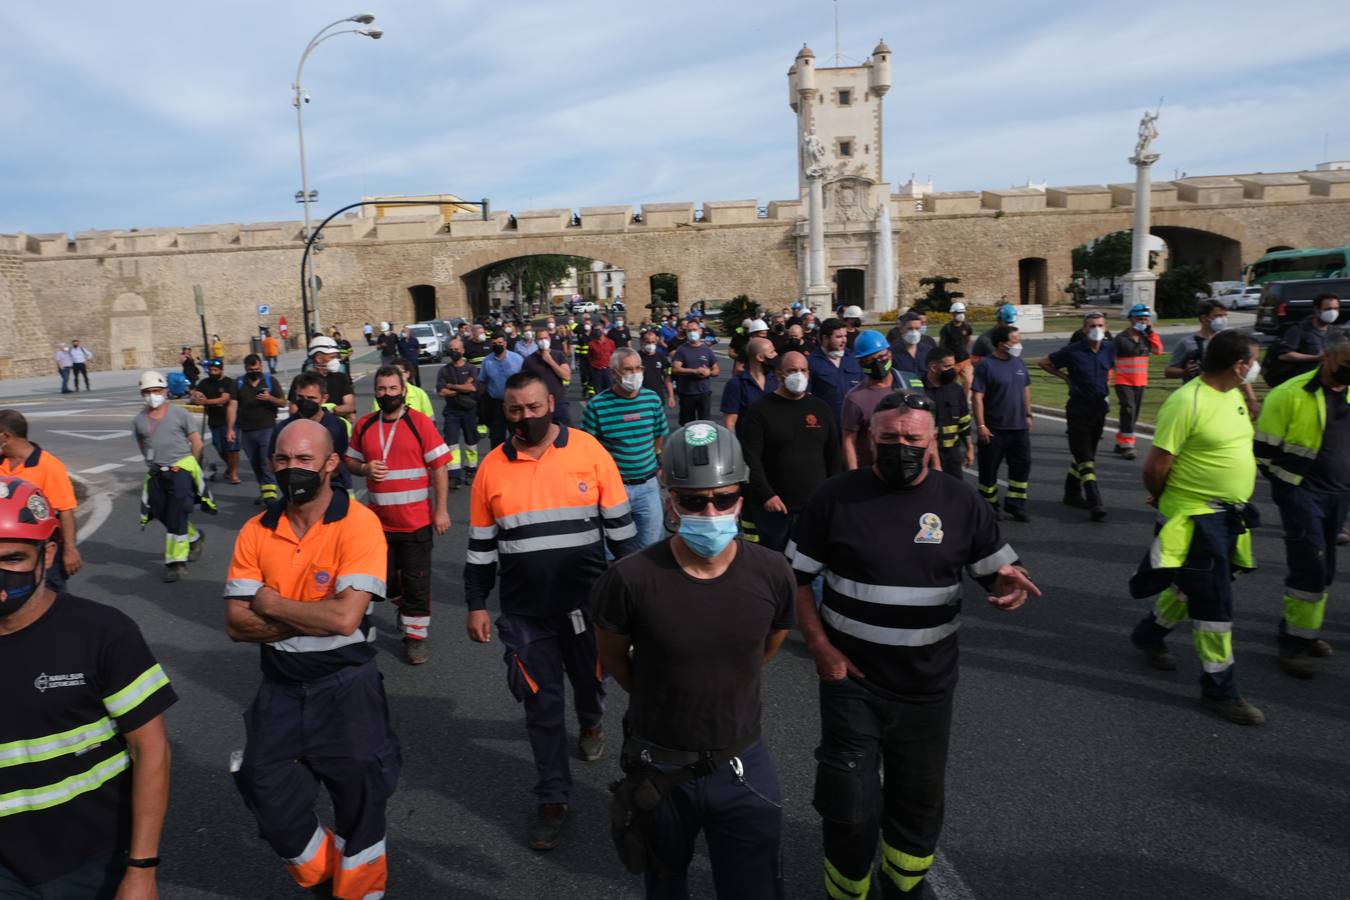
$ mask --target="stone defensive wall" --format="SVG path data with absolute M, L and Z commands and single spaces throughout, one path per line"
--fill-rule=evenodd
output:
M 313 269 L 324 281 L 317 306 L 321 326 L 337 325 L 359 343 L 362 322 L 410 322 L 433 297 L 435 316 L 469 316 L 486 308 L 486 270 L 496 262 L 534 254 L 569 254 L 602 260 L 625 270 L 625 300 L 635 316 L 650 300 L 650 276 L 670 272 L 678 277 L 681 303 L 721 300 L 743 293 L 767 304 L 786 304 L 798 293 L 798 260 L 805 251 L 804 205 L 798 200 L 760 204 L 748 200 L 664 203 L 544 210 L 459 216 L 445 224 L 438 214 L 337 218 L 325 228 Z M 290 221 L 60 234 L 0 234 L 0 314 L 9 327 L 0 330 L 0 378 L 49 374 L 54 346 L 77 336 L 95 353 L 95 369 L 175 366 L 180 345 L 202 342 L 192 286 L 204 289 L 207 331 L 222 335 L 230 362 L 238 362 L 261 323 L 274 327 L 282 314 L 300 331 L 299 272 L 302 222 Z M 1072 247 L 1131 226 L 1133 183 L 891 196 L 901 309 L 919 293 L 918 278 L 930 275 L 958 276 L 969 301 L 978 302 L 1065 303 Z M 1272 248 L 1350 245 L 1350 171 L 1195 177 L 1152 185 L 1152 232 L 1168 243 L 1170 264 L 1198 263 L 1210 268 L 1216 280 L 1240 277 L 1241 267 Z M 860 239 L 845 227 L 828 234 L 831 256 Z

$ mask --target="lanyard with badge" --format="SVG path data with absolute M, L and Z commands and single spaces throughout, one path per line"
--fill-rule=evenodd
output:
M 384 432 L 384 421 L 381 416 L 377 421 L 377 432 L 381 450 L 380 461 L 387 463 L 390 450 L 398 429 L 399 420 L 403 417 L 401 412 L 399 418 L 395 419 L 390 430 L 387 439 Z

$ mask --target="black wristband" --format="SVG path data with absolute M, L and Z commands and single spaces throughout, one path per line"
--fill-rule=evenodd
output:
M 155 868 L 159 866 L 160 862 L 160 857 L 139 858 L 135 858 L 128 856 L 125 862 L 128 867 L 139 868 Z

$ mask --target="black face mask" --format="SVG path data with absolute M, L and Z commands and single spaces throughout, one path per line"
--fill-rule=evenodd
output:
M 777 370 L 780 363 L 779 357 L 775 357 L 762 360 L 761 365 L 764 370 L 769 372 L 773 372 Z
M 404 395 L 386 395 L 377 397 L 376 401 L 381 411 L 385 413 L 391 413 L 396 411 L 404 404 Z
M 511 433 L 524 444 L 528 446 L 533 446 L 542 442 L 546 436 L 552 421 L 552 413 L 545 413 L 539 416 L 523 418 L 511 425 Z
M 803 345 L 802 341 L 795 339 L 789 339 L 784 343 L 785 350 L 800 350 Z
M 322 486 L 322 478 L 319 472 L 297 467 L 276 470 L 275 474 L 279 489 L 288 502 L 297 506 L 305 505 L 316 497 Z
M 506 351 L 506 346 L 502 344 L 493 345 L 493 353 L 499 356 L 503 355 Z
M 1332 379 L 1341 385 L 1350 385 L 1350 366 L 1342 365 L 1332 372 Z
M 884 482 L 892 488 L 902 488 L 910 485 L 924 472 L 924 461 L 927 448 L 901 444 L 888 444 L 876 445 L 876 468 Z
M 297 412 L 300 418 L 311 419 L 320 411 L 320 404 L 315 400 L 308 398 L 299 398 L 296 400 Z
M 938 376 L 938 383 L 944 385 L 952 383 L 956 378 L 958 373 L 956 369 L 947 370 L 941 371 Z
M 449 357 L 452 362 L 458 362 L 464 358 L 464 354 L 462 352 L 453 350 L 449 352 Z
M 7 595 L 6 599 L 0 603 L 0 619 L 11 616 L 23 608 L 36 592 L 38 586 L 45 577 L 45 568 L 44 564 L 46 543 L 38 546 L 38 561 L 33 569 L 20 571 L 0 570 L 0 587 Z
M 871 363 L 864 368 L 864 370 L 868 376 L 877 381 L 883 381 L 892 370 L 892 364 L 890 360 Z
M 246 376 L 247 380 L 250 384 L 257 384 L 261 378 L 261 373 L 255 372 L 248 372 Z

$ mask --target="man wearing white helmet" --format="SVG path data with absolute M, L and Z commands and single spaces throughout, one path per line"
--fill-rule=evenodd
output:
M 966 305 L 960 301 L 954 301 L 950 307 L 951 320 L 941 328 L 938 339 L 938 345 L 953 351 L 958 376 L 965 385 L 968 393 L 973 371 L 973 364 L 971 360 L 970 346 L 974 332 L 967 320 Z
M 183 408 L 168 403 L 166 378 L 157 371 L 146 371 L 140 377 L 139 388 L 145 407 L 133 420 L 133 433 L 148 467 L 141 498 L 141 523 L 143 528 L 151 519 L 158 519 L 166 528 L 164 581 L 179 582 L 186 572 L 186 563 L 201 556 L 203 536 L 188 520 L 192 507 L 198 503 L 208 512 L 215 513 L 215 505 L 205 484 L 200 465 L 204 446 L 194 417 Z
M 858 305 L 849 305 L 843 309 L 840 316 L 845 322 L 847 326 L 847 349 L 852 350 L 861 328 L 863 316 L 863 310 Z
M 355 412 L 354 388 L 351 378 L 343 372 L 337 344 L 332 338 L 324 335 L 315 335 L 308 344 L 310 367 L 324 376 L 327 382 L 326 394 L 329 399 L 330 411 L 349 420 L 353 419 Z M 288 393 L 288 399 L 293 405 L 296 401 L 296 384 L 293 380 Z

